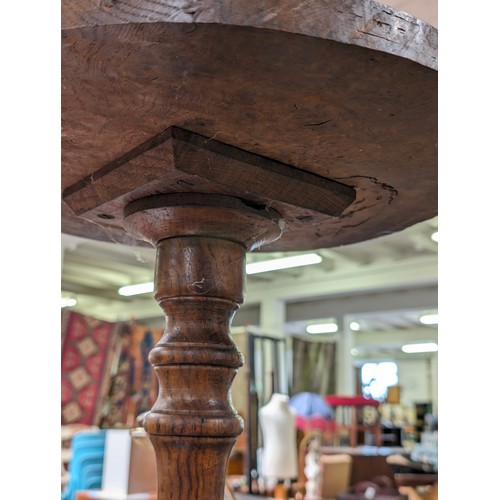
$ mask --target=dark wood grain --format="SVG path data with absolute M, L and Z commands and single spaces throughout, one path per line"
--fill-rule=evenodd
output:
M 136 201 L 126 208 L 125 224 L 129 232 L 154 244 L 157 249 L 154 296 L 166 315 L 166 328 L 160 342 L 151 352 L 149 357 L 159 381 L 159 395 L 144 424 L 155 449 L 158 469 L 158 500 L 222 500 L 229 454 L 237 436 L 241 433 L 243 423 L 233 407 L 230 396 L 230 386 L 243 360 L 230 336 L 229 329 L 233 315 L 243 301 L 246 251 L 280 237 L 279 214 L 269 210 L 246 206 L 241 200 L 222 196 L 183 194 L 151 197 Z
M 124 206 L 130 201 L 152 192 L 172 193 L 198 191 L 244 197 L 262 205 L 277 207 L 289 223 L 287 230 L 293 230 L 301 219 L 287 216 L 290 211 L 294 212 L 298 208 L 311 213 L 308 218 L 312 224 L 317 221 L 317 213 L 337 218 L 356 198 L 355 190 L 347 185 L 289 166 L 271 159 L 256 155 L 206 137 L 175 127 L 171 127 L 119 158 L 64 190 L 63 199 L 73 210 L 76 215 L 85 215 L 86 219 L 102 218 L 104 213 L 118 226 L 123 226 Z
M 356 191 L 356 202 L 338 217 L 310 221 L 308 212 L 299 207 L 283 216 L 303 223 L 263 250 L 295 250 L 343 245 L 393 232 L 431 217 L 437 213 L 437 71 L 402 57 L 317 37 L 254 27 L 221 24 L 141 23 L 133 22 L 63 30 L 62 53 L 62 190 L 87 178 L 170 127 L 179 127 L 239 149 L 345 185 Z M 70 214 L 71 229 L 81 236 L 94 236 L 96 221 Z M 114 238 L 127 237 L 121 227 L 107 218 L 98 221 L 104 236 L 108 227 Z M 200 177 L 191 190 L 205 192 L 207 181 Z M 133 174 L 139 178 L 150 170 L 139 162 Z M 156 186 L 135 195 L 142 197 L 159 192 Z M 96 189 L 111 189 L 111 185 L 101 186 L 96 178 Z M 174 181 L 168 188 L 178 188 Z
M 361 241 L 400 230 L 437 215 L 437 31 L 416 18 L 368 0 L 201 0 L 196 2 L 153 0 L 62 0 L 61 84 L 62 138 L 62 231 L 75 235 L 129 244 L 154 245 L 158 250 L 154 295 L 167 316 L 165 335 L 150 356 L 160 383 L 160 394 L 145 424 L 156 450 L 159 476 L 158 500 L 221 500 L 228 455 L 242 425 L 230 401 L 230 384 L 242 360 L 228 334 L 232 316 L 243 300 L 245 251 L 297 250 L 337 246 Z M 204 142 L 178 146 L 161 134 L 181 128 Z
M 62 28 L 68 29 L 111 24 L 150 23 L 166 22 L 192 24 L 209 23 L 264 28 L 321 38 L 392 53 L 437 69 L 437 30 L 426 23 L 400 10 L 368 0 L 317 0 L 304 2 L 300 0 L 204 0 L 193 2 L 160 2 L 153 0 L 62 0 Z

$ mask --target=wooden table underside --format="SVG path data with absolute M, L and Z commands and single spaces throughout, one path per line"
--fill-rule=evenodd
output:
M 299 250 L 344 245 L 390 233 L 437 215 L 437 30 L 409 15 L 366 0 L 255 0 L 211 0 L 168 2 L 161 0 L 62 0 L 62 232 L 85 237 L 137 245 L 154 245 L 158 250 L 154 293 L 168 320 L 164 336 L 150 355 L 160 382 L 159 397 L 145 423 L 158 455 L 158 500 L 222 499 L 226 459 L 242 424 L 231 403 L 228 389 L 242 359 L 229 336 L 230 321 L 243 300 L 245 251 Z
M 355 200 L 335 218 L 299 205 L 296 200 L 285 202 L 261 193 L 263 186 L 278 184 L 267 181 L 267 173 L 252 173 L 238 185 L 236 179 L 206 179 L 197 173 L 188 178 L 161 178 L 161 171 L 150 177 L 140 193 L 130 193 L 126 201 L 160 192 L 207 192 L 245 197 L 277 209 L 287 223 L 280 239 L 267 245 L 264 250 L 295 250 L 339 246 L 390 233 L 435 216 L 437 209 L 437 30 L 403 13 L 368 1 L 290 2 L 271 1 L 243 2 L 204 1 L 173 7 L 172 2 L 128 1 L 101 2 L 66 0 L 62 4 L 62 187 L 64 191 L 88 177 L 96 183 L 103 171 L 108 172 L 116 162 L 173 127 L 199 135 L 208 143 L 221 144 L 346 185 L 355 191 Z M 112 213 L 114 219 L 97 217 L 102 212 L 81 213 L 82 205 L 63 195 L 63 231 L 91 238 L 142 244 L 124 233 L 120 213 Z M 150 169 L 151 161 L 139 156 L 133 168 Z M 160 151 L 153 161 L 161 169 Z M 209 170 L 208 160 L 199 168 Z

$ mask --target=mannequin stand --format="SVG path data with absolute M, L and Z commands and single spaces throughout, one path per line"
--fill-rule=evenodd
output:
M 289 480 L 298 478 L 298 455 L 296 442 L 295 414 L 288 403 L 290 398 L 284 394 L 274 393 L 268 403 L 259 409 L 259 422 L 263 436 L 262 469 L 262 475 L 266 482 L 266 486 L 276 486 L 279 480 Z

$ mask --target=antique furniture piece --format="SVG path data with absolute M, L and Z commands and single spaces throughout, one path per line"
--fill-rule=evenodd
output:
M 337 431 L 347 430 L 349 437 L 349 446 L 354 447 L 358 446 L 359 442 L 359 433 L 369 431 L 373 436 L 375 445 L 379 447 L 382 445 L 382 431 L 381 427 L 379 409 L 380 402 L 374 399 L 368 398 L 361 396 L 350 396 L 328 395 L 323 398 L 327 403 L 335 409 Z M 374 417 L 372 422 L 364 422 L 361 412 L 365 407 L 370 407 L 374 408 Z M 363 441 L 364 445 L 367 442 Z
M 243 424 L 231 405 L 230 384 L 242 360 L 229 335 L 229 325 L 244 296 L 245 253 L 249 251 L 296 251 L 349 244 L 397 231 L 437 215 L 437 30 L 414 17 L 368 0 L 198 0 L 62 0 L 62 231 L 74 235 L 134 245 L 154 245 L 157 249 L 155 297 L 167 316 L 165 334 L 150 356 L 160 383 L 159 397 L 144 423 L 156 450 L 158 469 L 158 500 L 222 499 L 227 458 Z
M 378 447 L 365 446 L 353 448 L 339 447 L 321 446 L 319 452 L 321 456 L 326 455 L 349 454 L 352 458 L 352 464 L 350 482 L 350 486 L 354 486 L 358 483 L 365 481 L 369 481 L 376 476 L 385 476 L 393 480 L 394 478 L 394 468 L 388 462 L 388 458 L 401 452 L 402 448 Z

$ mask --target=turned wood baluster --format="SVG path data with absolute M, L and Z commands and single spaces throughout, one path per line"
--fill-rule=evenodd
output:
M 182 194 L 155 196 L 136 201 L 127 207 L 125 223 L 128 231 L 150 241 L 157 249 L 155 276 L 155 297 L 166 315 L 166 327 L 163 337 L 149 355 L 159 381 L 159 395 L 144 424 L 155 449 L 158 469 L 158 500 L 218 500 L 223 498 L 227 463 L 232 446 L 243 428 L 243 422 L 232 406 L 230 387 L 238 368 L 242 365 L 242 358 L 230 336 L 229 329 L 233 316 L 243 300 L 246 252 L 256 246 L 277 239 L 281 233 L 278 214 L 272 210 L 249 206 L 237 199 L 223 196 Z

